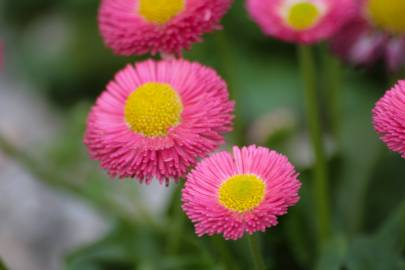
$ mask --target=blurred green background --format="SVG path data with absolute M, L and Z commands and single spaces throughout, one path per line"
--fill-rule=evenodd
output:
M 156 185 L 145 187 L 132 181 L 110 181 L 97 163 L 89 160 L 82 140 L 87 114 L 91 105 L 117 71 L 127 64 L 147 58 L 127 58 L 113 55 L 103 44 L 98 31 L 96 18 L 99 0 L 0 0 L 0 38 L 4 44 L 4 65 L 0 77 L 0 146 L 0 197 L 7 198 L 0 201 L 0 256 L 9 269 L 33 270 L 62 269 L 74 270 L 225 269 L 252 269 L 246 239 L 226 242 L 219 237 L 196 237 L 192 225 L 179 210 L 177 189 Z M 377 100 L 392 83 L 394 76 L 387 74 L 380 65 L 370 70 L 355 69 L 342 63 L 337 79 L 341 80 L 338 95 L 338 115 L 330 114 L 331 76 L 328 67 L 333 58 L 324 43 L 315 47 L 323 121 L 331 178 L 330 189 L 333 214 L 333 236 L 322 250 L 318 251 L 316 241 L 315 207 L 313 203 L 311 173 L 313 158 L 308 140 L 304 109 L 302 85 L 294 46 L 266 38 L 248 17 L 243 1 L 237 1 L 223 20 L 224 30 L 206 35 L 203 43 L 196 44 L 183 57 L 215 68 L 228 82 L 232 98 L 237 101 L 235 129 L 227 138 L 228 146 L 254 144 L 268 146 L 287 155 L 300 172 L 302 184 L 301 201 L 282 217 L 278 226 L 256 235 L 263 247 L 263 254 L 270 269 L 385 270 L 405 269 L 405 161 L 382 145 L 371 125 L 371 110 Z M 39 188 L 55 194 L 49 202 L 33 201 L 28 195 L 31 191 L 16 179 L 22 175 L 4 173 L 14 164 L 40 184 Z M 69 197 L 58 208 L 58 220 L 50 210 L 32 218 L 18 206 L 37 202 L 39 209 L 52 209 L 60 197 Z M 86 233 L 94 233 L 96 227 L 85 230 L 72 224 L 87 223 L 87 215 L 96 215 L 97 234 L 88 239 Z M 63 216 L 67 208 L 75 208 L 86 207 L 83 215 L 75 216 L 75 223 Z M 50 251 L 77 235 L 84 235 L 74 245 L 62 248 L 58 255 Z M 29 233 L 20 234 L 16 222 L 25 222 L 27 227 L 40 227 Z M 32 111 L 39 107 L 47 118 L 36 120 Z M 23 218 L 12 218 L 12 213 L 22 213 Z M 35 245 L 25 239 L 36 238 Z M 339 119 L 339 125 L 334 124 L 333 119 Z M 19 113 L 25 113 L 20 122 Z M 39 129 L 50 130 L 43 133 Z

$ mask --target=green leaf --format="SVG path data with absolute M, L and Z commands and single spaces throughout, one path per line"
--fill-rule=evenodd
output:
M 105 238 L 95 243 L 74 252 L 66 258 L 66 269 L 70 270 L 93 269 L 113 269 L 132 270 L 134 266 L 142 260 L 149 259 L 157 254 L 157 235 L 152 233 L 148 228 L 129 225 L 122 223 L 118 223 L 112 232 L 108 234 Z
M 404 247 L 405 217 L 405 202 L 391 216 L 377 234 L 371 237 L 357 237 L 352 243 L 349 249 L 346 265 L 349 270 L 405 270 L 405 260 L 402 252 Z
M 334 237 L 323 250 L 320 258 L 317 264 L 317 270 L 339 270 L 343 268 L 350 270 L 405 270 L 405 260 L 402 252 L 405 247 L 405 202 L 397 210 L 393 211 L 390 218 L 385 223 L 374 235 L 368 236 L 356 236 L 350 243 L 344 235 Z
M 72 255 L 67 258 L 66 263 L 66 270 L 95 270 L 108 269 L 107 266 L 111 266 L 120 267 L 115 269 L 125 269 L 131 270 L 133 266 L 131 258 L 124 246 L 116 243 L 110 243 L 102 241 L 102 242 L 96 244 L 83 249 L 76 252 Z
M 377 240 L 382 243 L 387 247 L 396 250 L 401 251 L 401 249 L 405 249 L 405 200 L 391 216 L 380 230 L 377 236 Z
M 304 269 L 310 267 L 315 255 L 315 237 L 310 219 L 312 214 L 311 208 L 312 204 L 311 199 L 311 193 L 310 186 L 306 185 L 303 185 L 300 191 L 301 201 L 291 209 L 283 222 L 285 224 L 279 224 L 286 227 L 286 239 L 291 250 L 295 258 Z M 307 183 L 309 179 L 308 173 L 305 173 L 300 176 L 304 183 Z
M 342 235 L 338 235 L 329 241 L 329 242 L 324 248 L 321 255 L 316 268 L 318 270 L 341 270 L 347 255 L 348 250 L 348 246 L 347 239 Z
M 392 209 L 396 209 L 401 202 L 405 197 L 405 171 L 404 161 L 399 154 L 390 152 L 384 145 L 382 150 L 376 168 L 371 172 L 372 178 L 367 192 L 366 201 L 366 211 L 364 214 L 364 229 L 371 231 L 371 230 L 375 230 L 380 227 L 389 216 Z
M 166 252 L 167 240 L 166 234 L 161 234 L 146 226 L 129 225 L 124 223 L 118 223 L 112 232 L 108 234 L 105 238 L 95 243 L 74 252 L 66 258 L 66 270 L 111 270 L 115 269 L 120 270 L 147 269 L 172 270 L 193 269 L 210 270 L 217 266 L 212 263 L 212 258 L 208 257 L 194 243 L 190 243 L 187 237 L 182 237 L 179 239 L 180 249 L 178 253 L 171 255 Z

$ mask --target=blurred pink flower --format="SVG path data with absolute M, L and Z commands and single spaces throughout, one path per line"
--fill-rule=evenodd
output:
M 391 150 L 400 153 L 404 159 L 405 157 L 405 80 L 400 81 L 379 100 L 373 110 L 373 118 L 374 126 L 381 138 L 388 146 Z
M 232 0 L 117 0 L 102 0 L 98 18 L 100 30 L 106 44 L 113 49 L 114 53 L 125 55 L 135 55 L 144 54 L 149 52 L 153 54 L 160 53 L 175 54 L 179 54 L 182 49 L 189 49 L 193 43 L 201 41 L 201 36 L 205 33 L 221 28 L 219 21 L 231 6 Z
M 101 162 L 101 166 L 113 177 L 135 177 L 141 182 L 151 183 L 152 178 L 156 178 L 161 182 L 168 184 L 171 179 L 176 181 L 186 173 L 189 167 L 195 164 L 197 157 L 204 157 L 224 142 L 223 133 L 230 131 L 232 124 L 234 103 L 230 101 L 226 84 L 217 74 L 214 70 L 196 63 L 192 63 L 182 60 L 154 61 L 150 60 L 134 65 L 129 65 L 118 73 L 113 81 L 108 84 L 106 91 L 101 94 L 89 115 L 84 141 L 87 146 L 92 158 Z
M 392 72 L 397 71 L 405 65 L 405 21 L 403 17 L 405 13 L 405 1 L 401 0 L 394 0 L 390 1 L 384 0 L 361 0 L 356 7 L 356 11 L 336 35 L 332 42 L 332 49 L 339 55 L 347 61 L 355 65 L 371 65 L 380 60 L 384 60 L 388 69 Z
M 271 36 L 285 41 L 304 44 L 308 44 L 315 43 L 330 37 L 340 28 L 352 11 L 354 5 L 352 0 L 247 0 L 247 8 L 252 18 L 260 27 L 264 33 Z
M 196 232 L 199 236 L 206 235 L 223 234 L 224 238 L 235 240 L 241 238 L 245 232 L 251 234 L 257 231 L 264 231 L 269 227 L 274 226 L 278 223 L 277 217 L 287 213 L 287 208 L 297 203 L 299 199 L 298 191 L 301 185 L 297 178 L 297 173 L 286 157 L 263 147 L 250 146 L 240 149 L 234 146 L 232 155 L 227 152 L 220 152 L 204 160 L 188 175 L 182 195 L 183 209 L 195 225 Z

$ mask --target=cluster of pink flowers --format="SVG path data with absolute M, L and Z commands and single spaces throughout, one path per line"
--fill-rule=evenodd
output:
M 212 69 L 203 65 L 176 58 L 180 56 L 183 49 L 189 49 L 193 43 L 200 41 L 203 34 L 221 27 L 219 21 L 231 5 L 232 0 L 102 0 L 98 18 L 101 34 L 105 42 L 115 53 L 125 55 L 154 54 L 161 53 L 163 60 L 157 61 L 149 60 L 131 65 L 118 72 L 100 96 L 89 114 L 84 141 L 92 158 L 99 161 L 102 167 L 113 177 L 125 178 L 129 177 L 148 184 L 155 179 L 167 185 L 172 181 L 178 182 L 181 178 L 187 178 L 183 194 L 183 209 L 195 224 L 197 234 L 223 234 L 226 239 L 238 239 L 246 232 L 262 231 L 277 223 L 277 217 L 286 213 L 288 208 L 299 200 L 298 192 L 300 185 L 294 168 L 285 157 L 273 151 L 253 146 L 241 149 L 235 147 L 232 155 L 222 152 L 201 161 L 193 171 L 189 173 L 196 165 L 199 158 L 204 158 L 224 143 L 224 134 L 232 129 L 234 102 L 230 100 L 226 82 Z
M 405 1 L 399 0 L 388 1 L 384 0 L 359 0 L 353 13 L 345 19 L 345 23 L 332 39 L 332 49 L 340 56 L 347 61 L 355 65 L 370 66 L 380 60 L 384 60 L 389 71 L 394 72 L 398 71 L 405 66 L 405 21 L 403 18 L 405 11 Z
M 194 224 L 198 235 L 223 234 L 226 239 L 239 239 L 247 232 L 263 231 L 277 224 L 277 218 L 286 213 L 288 208 L 298 202 L 300 184 L 297 173 L 286 157 L 267 148 L 252 146 L 240 148 L 234 147 L 232 153 L 222 152 L 206 157 L 224 143 L 224 134 L 232 129 L 234 102 L 230 100 L 226 82 L 212 69 L 201 64 L 178 59 L 183 49 L 190 49 L 192 44 L 201 40 L 203 34 L 220 28 L 220 20 L 232 4 L 232 0 L 102 0 L 98 18 L 101 34 L 105 42 L 115 53 L 124 55 L 155 54 L 170 55 L 171 60 L 147 61 L 129 65 L 117 73 L 100 96 L 89 114 L 84 140 L 93 159 L 98 160 L 103 168 L 113 177 L 125 178 L 129 177 L 148 184 L 155 179 L 167 185 L 186 177 L 182 197 L 183 209 Z M 290 42 L 310 44 L 329 39 L 348 23 L 348 18 L 357 18 L 359 7 L 351 0 L 247 0 L 247 8 L 252 18 L 262 29 L 265 34 Z M 374 110 L 374 119 L 377 131 L 391 148 L 405 156 L 405 82 L 401 82 L 382 99 Z M 361 62 L 370 57 L 368 53 L 382 47 L 360 42 L 367 29 L 361 21 L 362 27 L 351 29 L 340 34 L 350 38 L 336 36 L 335 45 L 339 54 L 361 58 Z M 392 44 L 384 48 L 387 55 L 393 56 L 400 52 Z M 397 59 L 388 61 L 393 68 L 399 65 Z M 343 41 L 347 46 L 337 45 Z M 363 51 L 359 56 L 355 51 Z
M 312 44 L 327 39 L 331 41 L 332 50 L 343 59 L 356 65 L 370 66 L 380 60 L 384 60 L 389 71 L 395 72 L 405 68 L 405 21 L 402 16 L 405 12 L 405 0 L 383 0 L 286 0 L 247 0 L 247 8 L 252 18 L 261 28 L 265 34 L 288 42 L 303 44 Z M 373 111 L 375 128 L 385 143 L 394 151 L 399 152 L 405 159 L 405 81 L 400 81 L 392 90 L 388 91 L 384 97 L 377 104 Z
M 84 141 L 92 158 L 100 161 L 101 165 L 113 177 L 132 177 L 141 182 L 150 183 L 154 178 L 167 185 L 171 180 L 177 181 L 186 174 L 189 168 L 195 165 L 197 159 L 205 156 L 224 143 L 223 135 L 232 128 L 234 102 L 229 100 L 227 85 L 214 70 L 197 63 L 192 63 L 185 60 L 176 60 L 175 55 L 180 54 L 182 49 L 188 49 L 192 43 L 200 40 L 203 33 L 219 28 L 219 21 L 231 5 L 231 0 L 195 0 L 191 1 L 181 0 L 103 0 L 100 6 L 98 19 L 101 33 L 106 44 L 118 54 L 128 55 L 149 53 L 156 54 L 171 55 L 170 60 L 154 61 L 150 60 L 128 66 L 117 73 L 114 80 L 109 83 L 90 112 Z
M 389 71 L 396 72 L 405 66 L 405 23 L 402 17 L 405 12 L 405 1 L 401 0 L 386 1 L 382 0 L 300 0 L 247 0 L 247 8 L 252 18 L 261 28 L 265 34 L 285 41 L 306 44 L 311 44 L 327 39 L 331 40 L 332 50 L 343 59 L 355 65 L 369 66 L 380 60 L 384 60 Z
M 134 65 L 129 65 L 116 75 L 115 80 L 108 85 L 106 90 L 98 99 L 89 116 L 85 140 L 91 155 L 95 159 L 100 160 L 101 164 L 112 176 L 127 177 L 135 177 L 141 181 L 149 182 L 154 178 L 167 183 L 171 179 L 177 180 L 184 175 L 189 167 L 194 165 L 197 157 L 202 157 L 214 150 L 224 142 L 222 134 L 231 130 L 232 115 L 234 103 L 229 100 L 226 83 L 211 69 L 196 63 L 191 63 L 184 60 L 154 61 L 150 60 Z M 175 92 L 182 107 L 178 122 L 167 128 L 167 132 L 163 135 L 149 134 L 144 125 L 138 131 L 131 128 L 130 124 L 141 125 L 138 123 L 132 123 L 124 108 L 132 105 L 129 98 L 134 91 L 139 91 L 144 84 L 155 83 L 170 85 Z M 135 117 L 144 117 L 146 121 L 159 121 L 172 111 L 157 110 L 164 106 L 168 99 L 149 101 L 144 97 L 138 96 L 139 106 L 147 106 L 146 111 L 138 110 L 133 112 Z M 152 93 L 150 98 L 158 99 L 161 93 L 156 90 L 155 97 Z M 160 85 L 154 85 L 157 90 Z

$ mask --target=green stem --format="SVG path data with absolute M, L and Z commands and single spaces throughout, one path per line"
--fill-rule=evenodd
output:
M 226 241 L 224 241 L 222 237 L 221 237 L 216 236 L 211 238 L 214 246 L 215 246 L 215 249 L 219 251 L 221 258 L 225 265 L 227 270 L 238 270 L 239 268 L 236 264 L 230 249 L 229 248 Z
M 230 94 L 231 99 L 237 99 L 239 90 L 238 87 L 237 76 L 237 64 L 234 60 L 235 58 L 232 52 L 232 46 L 230 46 L 228 38 L 225 31 L 221 31 L 216 34 L 216 47 L 217 55 L 220 59 L 221 65 L 228 87 Z M 246 128 L 244 123 L 241 117 L 235 117 L 234 122 L 234 132 L 235 140 L 236 144 L 241 146 L 246 144 Z M 239 114 L 239 108 L 236 103 L 236 114 Z
M 252 235 L 250 235 L 246 238 L 248 239 L 249 247 L 252 257 L 253 263 L 254 261 L 254 266 L 256 270 L 264 270 L 266 269 L 263 257 L 261 253 L 261 250 L 258 243 L 256 238 Z
M 298 47 L 300 65 L 304 83 L 304 90 L 307 112 L 307 116 L 311 141 L 315 157 L 314 178 L 314 200 L 317 212 L 315 216 L 317 219 L 319 248 L 320 250 L 330 236 L 331 231 L 328 188 L 328 175 L 326 158 L 322 135 L 321 124 L 320 110 L 317 98 L 317 92 L 316 71 L 315 62 L 311 48 L 307 46 L 302 45 Z
M 181 207 L 181 191 L 183 186 L 181 180 L 176 186 L 176 188 L 173 193 L 171 205 L 172 207 L 172 214 L 169 221 L 169 231 L 167 241 L 167 253 L 170 255 L 174 255 L 178 253 L 180 247 L 180 243 L 181 237 L 183 233 L 183 229 L 185 224 L 185 217 Z
M 331 55 L 329 51 L 329 48 L 324 46 L 322 49 L 323 61 L 325 72 L 325 77 L 326 79 L 324 84 L 327 91 L 327 97 L 331 120 L 332 126 L 332 131 L 336 141 L 339 143 L 340 142 L 340 138 L 341 110 L 340 112 L 341 106 L 340 92 L 341 90 L 341 67 L 340 63 L 337 58 Z

